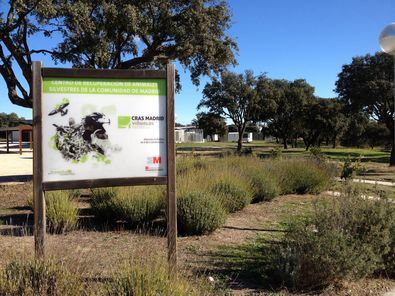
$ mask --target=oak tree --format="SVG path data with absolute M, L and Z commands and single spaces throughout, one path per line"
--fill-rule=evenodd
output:
M 161 68 L 170 61 L 177 61 L 186 69 L 190 70 L 192 82 L 198 85 L 201 75 L 219 74 L 227 65 L 236 63 L 234 53 L 237 49 L 236 43 L 226 32 L 231 23 L 231 15 L 229 7 L 225 1 L 209 0 L 97 0 L 9 0 L 0 14 L 0 73 L 7 85 L 9 97 L 12 103 L 26 107 L 32 107 L 30 84 L 32 79 L 31 66 L 34 54 L 48 54 L 57 62 L 63 63 L 70 62 L 73 67 L 106 69 L 111 68 L 121 69 L 138 68 Z M 38 48 L 32 48 L 32 37 L 44 37 Z M 47 44 L 52 39 L 57 43 L 51 47 Z M 22 76 L 17 76 L 18 68 L 22 71 Z
M 207 83 L 203 91 L 203 98 L 198 105 L 198 109 L 203 108 L 207 108 L 209 112 L 228 118 L 233 122 L 237 129 L 238 137 L 237 151 L 241 152 L 243 135 L 248 124 L 256 120 L 259 108 L 259 98 L 256 91 L 257 77 L 255 77 L 252 71 L 248 70 L 243 74 L 238 74 L 230 72 L 223 72 L 219 78 L 214 77 L 211 82 Z
M 368 116 L 377 121 L 384 124 L 390 130 L 392 135 L 394 134 L 394 73 L 393 69 L 394 61 L 394 57 L 383 53 L 377 53 L 374 55 L 367 54 L 367 55 L 353 58 L 350 64 L 343 65 L 342 70 L 338 75 L 338 79 L 336 83 L 336 90 L 340 97 L 348 107 L 350 112 L 365 112 Z M 390 165 L 395 165 L 395 143 L 393 138 L 390 160 Z

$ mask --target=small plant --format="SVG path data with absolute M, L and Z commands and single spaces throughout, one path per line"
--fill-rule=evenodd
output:
M 197 235 L 212 232 L 224 224 L 227 215 L 226 211 L 216 196 L 209 192 L 195 191 L 178 196 L 177 203 L 178 210 L 177 213 L 179 234 L 190 235 Z
M 91 206 L 96 216 L 103 221 L 109 222 L 124 221 L 132 226 L 136 226 L 151 222 L 158 217 L 160 212 L 163 207 L 164 193 L 162 187 L 152 186 L 138 186 L 134 187 L 123 187 L 116 190 L 110 189 L 94 191 Z
M 240 155 L 245 156 L 253 156 L 253 149 L 251 147 L 247 147 L 245 148 L 241 151 Z
M 71 198 L 75 199 L 80 197 L 82 193 L 83 192 L 79 189 L 73 189 L 68 191 Z
M 275 177 L 270 175 L 266 173 L 262 170 L 255 170 L 250 177 L 251 181 L 251 185 L 253 193 L 253 202 L 269 201 L 278 196 L 280 192 L 279 186 Z
M 178 175 L 181 175 L 186 173 L 191 170 L 200 170 L 207 169 L 208 166 L 207 161 L 201 158 L 196 156 L 197 157 L 181 157 L 177 158 L 177 166 L 176 170 Z
M 323 164 L 311 160 L 295 159 L 289 159 L 285 161 L 279 161 L 271 165 L 269 170 L 279 181 L 280 187 L 283 194 L 293 194 L 291 193 L 302 194 L 311 193 L 315 194 L 320 192 L 327 187 L 331 180 L 332 176 L 329 174 L 330 170 Z
M 314 146 L 310 148 L 309 152 L 312 158 L 318 161 L 323 161 L 325 160 L 325 156 L 322 151 L 320 147 L 316 147 Z
M 65 191 L 53 191 L 45 193 L 46 211 L 46 215 L 48 228 L 50 232 L 59 233 L 63 233 L 71 230 L 75 228 L 77 224 L 78 220 L 78 209 L 74 202 L 72 197 L 70 197 L 69 192 Z
M 359 158 L 353 162 L 349 157 L 344 161 L 341 175 L 341 179 L 347 180 L 352 178 L 356 175 L 358 175 L 364 173 L 366 170 L 365 166 L 363 166 L 361 162 L 361 158 Z
M 271 150 L 270 151 L 270 157 L 274 159 L 281 159 L 282 157 L 282 149 L 280 147 L 276 147 Z
M 280 285 L 286 285 L 301 291 L 318 289 L 342 280 L 357 280 L 381 272 L 387 274 L 393 274 L 394 250 L 395 207 L 384 200 L 372 201 L 361 197 L 362 192 L 354 187 L 347 187 L 342 194 L 341 198 L 335 198 L 330 201 L 321 201 L 316 204 L 311 215 L 301 218 L 291 220 L 284 238 L 280 244 L 265 253 L 270 255 L 271 263 L 265 262 L 264 277 L 271 278 L 277 276 L 277 281 Z
M 113 295 L 154 296 L 158 295 L 169 296 L 189 296 L 208 295 L 207 293 L 208 289 L 203 290 L 192 286 L 191 280 L 179 275 L 177 279 L 172 279 L 169 275 L 167 265 L 161 260 L 155 258 L 153 259 L 148 259 L 134 260 L 131 262 L 123 265 L 114 275 L 114 279 L 105 285 L 106 295 Z
M 163 207 L 164 199 L 164 192 L 162 188 L 157 186 L 139 186 L 135 187 L 124 187 L 120 189 L 118 194 L 112 200 L 112 206 L 118 218 L 125 221 L 132 226 L 136 226 L 152 222 L 152 221 L 158 217 Z
M 241 210 L 249 204 L 250 204 L 252 196 L 248 189 L 243 184 L 240 180 L 234 179 L 236 180 L 221 180 L 217 182 L 212 186 L 211 190 L 220 200 L 225 209 L 226 209 L 231 213 Z
M 71 273 L 66 270 L 63 265 L 48 260 L 44 261 L 36 260 L 28 260 L 24 261 L 14 261 L 6 265 L 4 269 L 0 270 L 0 295 L 18 296 L 19 295 L 43 295 L 47 296 L 68 295 L 72 296 L 77 295 L 83 295 L 83 286 L 79 279 Z
M 91 200 L 91 205 L 92 211 L 96 218 L 101 221 L 104 222 L 112 221 L 116 219 L 116 214 L 112 206 L 112 198 L 114 198 L 118 192 L 118 188 L 112 187 L 105 188 L 100 188 L 92 189 Z

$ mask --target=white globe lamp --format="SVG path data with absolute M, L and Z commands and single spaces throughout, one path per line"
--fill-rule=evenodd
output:
M 379 40 L 380 46 L 383 52 L 393 55 L 395 55 L 395 21 L 384 28 L 380 35 Z

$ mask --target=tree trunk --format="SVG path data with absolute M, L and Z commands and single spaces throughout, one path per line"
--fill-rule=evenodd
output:
M 336 139 L 337 141 L 337 136 L 335 136 L 337 135 L 333 136 L 332 141 L 332 148 L 336 148 L 336 143 L 337 145 L 336 141 L 337 143 Z
M 390 157 L 390 161 L 389 165 L 391 166 L 395 166 L 395 141 L 393 140 L 392 148 Z
M 243 127 L 238 128 L 238 133 L 239 135 L 237 148 L 237 152 L 241 152 L 242 148 L 243 135 L 245 130 L 245 126 Z
M 288 148 L 287 141 L 287 139 L 285 138 L 283 138 L 283 148 L 286 149 Z

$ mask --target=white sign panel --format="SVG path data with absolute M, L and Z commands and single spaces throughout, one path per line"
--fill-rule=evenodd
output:
M 113 178 L 154 177 L 167 175 L 166 168 L 166 79 L 113 79 L 91 78 L 65 78 L 43 77 L 42 107 L 42 141 L 43 163 L 43 182 Z

